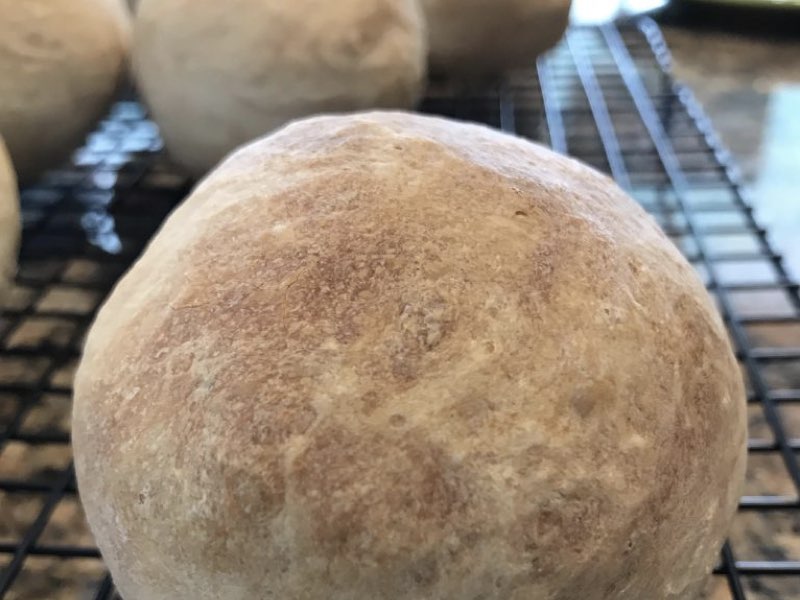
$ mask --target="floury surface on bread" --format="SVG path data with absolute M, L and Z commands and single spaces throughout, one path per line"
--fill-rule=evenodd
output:
M 19 179 L 23 183 L 32 182 L 44 170 L 58 166 L 83 140 L 87 134 L 108 110 L 127 67 L 129 39 L 129 14 L 123 0 L 0 0 L 0 131 L 3 135 Z
M 289 121 L 314 114 L 383 108 L 411 108 L 421 95 L 426 75 L 427 39 L 422 13 L 416 0 L 173 0 L 141 0 L 137 8 L 134 32 L 134 65 L 139 87 L 160 128 L 170 155 L 193 176 L 203 176 L 233 149 L 285 125 Z
M 686 600 L 699 590 L 713 565 L 736 506 L 745 465 L 745 408 L 742 382 L 722 324 L 700 280 L 651 219 L 610 180 L 585 166 L 524 141 L 478 126 L 400 112 L 301 120 L 236 152 L 198 186 L 172 216 L 107 301 L 91 331 L 75 385 L 73 436 L 79 489 L 93 533 L 125 600 Z
M 434 75 L 458 79 L 477 80 L 501 76 L 510 69 L 533 66 L 538 56 L 555 46 L 566 31 L 572 0 L 420 0 L 427 19 L 430 44 L 430 69 Z

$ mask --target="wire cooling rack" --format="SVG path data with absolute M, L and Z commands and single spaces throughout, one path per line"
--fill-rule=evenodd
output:
M 689 91 L 675 84 L 669 74 L 669 55 L 655 23 L 645 20 L 623 26 L 572 30 L 560 47 L 529 69 L 515 74 L 495 88 L 457 92 L 435 85 L 423 107 L 424 111 L 486 123 L 551 145 L 613 175 L 656 218 L 705 279 L 728 325 L 748 386 L 751 433 L 747 490 L 707 596 L 716 600 L 800 599 L 800 297 L 745 202 L 728 160 Z M 90 535 L 77 498 L 69 445 L 71 381 L 86 328 L 112 285 L 136 257 L 167 214 L 189 192 L 191 183 L 170 169 L 163 156 L 157 130 L 134 100 L 119 102 L 67 168 L 53 172 L 22 193 L 24 236 L 18 283 L 0 321 L 0 599 L 115 599 L 115 592 Z

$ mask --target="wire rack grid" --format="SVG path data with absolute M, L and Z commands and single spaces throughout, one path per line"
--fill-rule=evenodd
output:
M 422 111 L 484 123 L 544 143 L 613 175 L 657 220 L 704 278 L 728 326 L 747 383 L 750 430 L 747 489 L 707 596 L 716 600 L 793 600 L 800 596 L 800 297 L 744 198 L 735 171 L 690 92 L 671 80 L 670 57 L 656 24 L 646 19 L 625 25 L 571 29 L 563 43 L 531 68 L 514 74 L 495 87 L 466 92 L 433 85 Z M 168 213 L 190 190 L 191 182 L 173 171 L 163 157 L 158 131 L 135 100 L 120 101 L 67 167 L 52 172 L 22 193 L 24 233 L 18 282 L 0 317 L 0 600 L 65 599 L 109 600 L 117 597 L 87 528 L 77 495 L 69 445 L 71 381 L 87 326 L 114 283 L 137 256 Z

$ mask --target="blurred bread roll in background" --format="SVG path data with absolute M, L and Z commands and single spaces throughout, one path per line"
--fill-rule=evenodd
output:
M 2 138 L 0 136 L 0 308 L 4 296 L 16 272 L 17 254 L 20 235 L 20 212 L 16 178 Z
M 722 322 L 696 273 L 651 218 L 607 177 L 537 145 L 479 126 L 396 112 L 302 120 L 240 150 L 215 170 L 169 218 L 148 249 L 116 287 L 92 327 L 75 383 L 73 439 L 80 492 L 94 536 L 125 600 L 250 600 L 256 598 L 320 600 L 688 600 L 701 588 L 716 559 L 741 492 L 746 454 L 745 399 L 741 376 Z
M 140 0 L 135 23 L 134 63 L 140 89 L 162 132 L 168 150 L 174 160 L 195 175 L 202 175 L 234 148 L 279 127 L 292 119 L 319 113 L 386 107 L 411 107 L 421 94 L 425 78 L 427 43 L 422 15 L 416 0 L 201 0 Z
M 512 68 L 533 65 L 538 56 L 555 45 L 563 35 L 568 23 L 571 0 L 420 0 L 427 18 L 430 44 L 430 69 L 434 75 L 466 79 L 481 79 L 500 75 Z
M 4 137 L 16 171 L 22 183 L 29 183 L 45 169 L 56 166 L 66 159 L 108 109 L 127 65 L 130 23 L 127 9 L 121 0 L 0 0 L 0 132 Z

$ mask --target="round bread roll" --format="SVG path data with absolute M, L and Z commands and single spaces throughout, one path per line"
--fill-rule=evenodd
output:
M 34 179 L 45 169 L 56 166 L 67 157 L 108 109 L 126 67 L 129 32 L 128 8 L 119 0 L 0 0 L 0 125 L 19 178 L 25 184 Z
M 478 79 L 499 75 L 512 68 L 534 65 L 538 56 L 555 45 L 561 38 L 568 24 L 571 0 L 496 0 L 489 2 L 485 0 L 421 0 L 428 23 L 430 38 L 430 68 L 434 74 L 459 78 Z
M 715 560 L 739 496 L 746 459 L 744 389 L 723 325 L 692 269 L 649 217 L 607 178 L 567 158 L 484 127 L 407 114 L 377 113 L 300 121 L 237 152 L 204 181 L 173 215 L 103 307 L 91 332 L 76 380 L 73 435 L 78 480 L 90 526 L 125 600 L 242 600 L 256 598 L 320 600 L 685 600 L 701 586 Z
M 160 128 L 171 156 L 192 175 L 203 175 L 230 151 L 297 118 L 323 112 L 338 112 L 372 108 L 409 108 L 420 96 L 424 79 L 427 48 L 423 17 L 415 0 L 245 0 L 195 0 L 188 11 L 185 0 L 142 0 L 138 7 L 134 38 L 134 65 L 143 94 Z
M 2 137 L 0 137 L 0 303 L 16 272 L 17 253 L 20 236 L 20 213 L 16 179 Z

